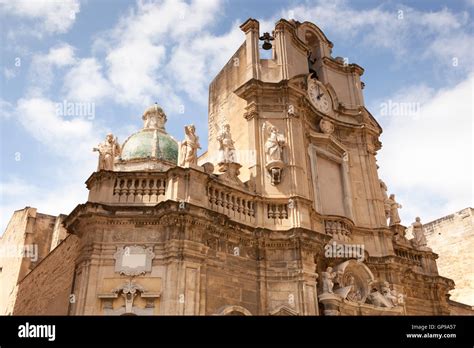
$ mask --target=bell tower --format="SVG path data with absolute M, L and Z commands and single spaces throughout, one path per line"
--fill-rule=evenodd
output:
M 364 73 L 362 68 L 339 57 L 333 58 L 331 52 L 333 45 L 316 25 L 308 22 L 289 21 L 282 19 L 277 22 L 273 32 L 261 35 L 258 21 L 249 19 L 239 27 L 245 34 L 245 41 L 213 81 L 210 86 L 209 109 L 209 151 L 206 157 L 210 161 L 217 148 L 216 135 L 223 124 L 229 124 L 234 137 L 238 162 L 242 165 L 240 179 L 244 182 L 248 180 L 254 181 L 256 192 L 264 196 L 298 203 L 300 215 L 297 224 L 309 227 L 314 226 L 309 216 L 316 214 L 341 216 L 365 227 L 381 227 L 386 225 L 383 209 L 383 197 L 380 187 L 375 160 L 375 155 L 380 146 L 378 138 L 382 130 L 364 105 L 360 76 Z M 264 46 L 272 50 L 271 59 L 261 59 L 262 39 L 269 36 L 275 38 Z

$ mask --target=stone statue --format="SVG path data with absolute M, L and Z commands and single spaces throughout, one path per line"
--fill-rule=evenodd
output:
M 286 144 L 286 140 L 283 134 L 279 132 L 277 127 L 270 125 L 265 122 L 262 127 L 263 135 L 264 139 L 266 136 L 266 141 L 264 147 L 266 158 L 266 167 L 271 177 L 271 181 L 272 185 L 278 185 L 281 181 L 281 175 L 282 171 L 285 166 L 283 159 L 283 149 Z
M 333 293 L 334 282 L 333 281 L 336 277 L 337 275 L 335 271 L 334 273 L 332 267 L 327 267 L 326 271 L 321 273 L 323 274 L 322 275 L 323 293 Z
M 383 195 L 384 203 L 384 209 L 386 218 L 387 220 L 390 216 L 390 207 L 389 198 L 387 192 L 387 187 L 385 183 L 381 180 L 379 180 L 380 187 Z
M 282 154 L 283 148 L 286 144 L 286 140 L 283 134 L 279 133 L 277 128 L 274 126 L 269 126 L 269 135 L 265 143 L 265 147 L 266 159 L 267 163 L 274 161 L 282 161 Z M 264 131 L 265 129 L 265 123 L 264 125 Z
M 401 220 L 398 213 L 398 209 L 403 208 L 400 204 L 395 201 L 395 195 L 391 194 L 386 204 L 390 206 L 390 212 L 389 216 L 390 220 L 389 222 L 389 226 L 392 226 L 400 223 L 402 221 Z
M 386 281 L 384 281 L 381 286 L 381 292 L 386 299 L 394 306 L 397 306 L 398 304 L 398 296 L 395 290 L 393 290 L 390 288 L 390 284 Z
M 423 225 L 422 225 L 420 217 L 416 217 L 416 222 L 412 223 L 414 240 L 412 240 L 413 244 L 416 248 L 422 248 L 427 246 L 427 240 L 424 231 Z
M 191 124 L 184 127 L 185 133 L 185 139 L 181 142 L 180 151 L 180 160 L 179 165 L 182 166 L 197 165 L 197 150 L 201 148 L 199 142 L 199 137 L 195 133 L 195 126 Z
M 232 138 L 230 130 L 230 124 L 225 124 L 220 132 L 217 137 L 219 144 L 219 163 L 236 163 L 235 154 L 235 147 Z
M 117 136 L 114 138 L 113 134 L 109 133 L 106 137 L 106 140 L 98 145 L 98 147 L 93 148 L 93 151 L 99 151 L 99 156 L 98 171 L 103 170 L 108 170 L 112 171 L 114 168 L 114 159 L 121 154 L 121 148 L 118 142 Z

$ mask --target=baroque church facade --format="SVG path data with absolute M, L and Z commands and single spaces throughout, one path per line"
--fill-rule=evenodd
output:
M 142 117 L 143 128 L 120 144 L 111 133 L 95 150 L 99 153 L 99 167 L 86 181 L 89 197 L 49 231 L 57 231 L 44 243 L 55 243 L 53 248 L 45 247 L 37 263 L 17 267 L 23 275 L 11 288 L 8 314 L 110 315 L 444 315 L 473 312 L 448 298 L 448 292 L 454 288 L 454 282 L 438 274 L 435 254 L 426 244 L 423 228 L 419 220 L 412 225 L 414 239 L 408 240 L 398 214 L 399 204 L 378 176 L 376 154 L 381 148 L 380 136 L 382 129 L 364 105 L 362 67 L 331 56 L 332 44 L 315 24 L 281 19 L 276 24 L 273 33 L 260 36 L 258 20 L 250 19 L 241 25 L 245 40 L 212 82 L 209 89 L 208 150 L 198 158 L 199 141 L 194 125 L 185 126 L 184 141 L 178 142 L 166 133 L 166 113 L 157 103 L 146 109 Z M 272 58 L 260 59 L 260 41 L 271 50 Z M 33 227 L 29 241 L 36 239 Z

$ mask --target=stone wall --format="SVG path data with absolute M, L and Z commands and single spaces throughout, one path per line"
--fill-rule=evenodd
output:
M 69 235 L 66 239 L 55 248 L 51 253 L 38 264 L 34 271 L 28 274 L 18 285 L 18 292 L 13 314 L 16 315 L 33 315 L 37 314 L 48 315 L 67 315 L 75 267 L 75 260 L 78 254 L 79 239 L 73 235 Z
M 14 307 L 17 288 L 17 283 L 33 270 L 49 253 L 58 244 L 53 239 L 54 234 L 63 238 L 67 233 L 61 223 L 62 220 L 55 216 L 39 213 L 36 208 L 26 207 L 25 208 L 14 212 L 5 232 L 0 239 L 0 314 L 10 314 Z
M 10 314 L 13 308 L 17 289 L 15 288 L 18 281 L 20 270 L 22 266 L 23 258 L 16 252 L 13 254 L 17 247 L 24 245 L 26 232 L 25 233 L 28 216 L 33 213 L 34 209 L 32 208 L 26 208 L 21 210 L 15 211 L 4 233 L 0 239 L 0 249 L 2 253 L 0 257 L 0 315 Z
M 451 299 L 465 304 L 474 305 L 474 255 L 471 250 L 474 250 L 474 220 L 473 215 L 474 209 L 467 208 L 460 211 L 429 223 L 424 224 L 428 245 L 432 250 L 440 256 L 437 262 L 439 274 L 454 280 L 456 284 L 455 290 L 451 291 Z

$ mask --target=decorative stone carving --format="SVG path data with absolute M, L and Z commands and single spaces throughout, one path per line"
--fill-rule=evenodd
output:
M 328 120 L 324 119 L 321 119 L 319 126 L 322 133 L 330 135 L 331 134 L 334 132 L 334 126 L 332 122 Z
M 180 144 L 179 160 L 178 162 L 180 166 L 186 167 L 193 166 L 197 166 L 197 150 L 201 148 L 199 142 L 199 137 L 195 133 L 195 126 L 191 124 L 184 127 L 185 133 L 185 138 Z
M 395 195 L 393 194 L 392 193 L 386 202 L 386 204 L 390 206 L 389 221 L 389 226 L 392 226 L 400 223 L 401 221 L 399 216 L 398 209 L 402 208 L 402 205 L 401 205 L 395 201 Z
M 374 281 L 374 277 L 372 273 L 364 263 L 352 259 L 341 263 L 334 268 L 338 275 L 337 280 L 337 287 L 334 291 L 334 293 L 347 300 L 352 302 L 363 303 L 365 302 L 369 293 L 369 286 Z
M 103 302 L 104 315 L 117 315 L 129 313 L 148 315 L 153 314 L 154 303 L 155 299 L 161 297 L 161 293 L 157 292 L 149 292 L 142 286 L 133 282 L 131 278 L 129 280 L 120 286 L 112 290 L 111 292 L 99 294 L 98 296 Z M 134 307 L 134 301 L 139 293 L 142 299 L 146 300 L 146 305 L 145 309 Z M 120 294 L 124 299 L 125 305 L 122 307 L 115 310 L 113 308 L 113 301 L 119 297 Z
M 143 274 L 147 272 L 151 272 L 152 266 L 152 261 L 155 256 L 152 247 L 132 246 L 127 246 L 125 247 L 119 247 L 114 255 L 115 261 L 115 272 L 126 275 L 133 276 Z
M 207 163 L 202 164 L 203 169 L 206 174 L 213 174 L 214 170 L 214 165 L 211 163 L 209 162 L 205 162 Z
M 121 152 L 121 148 L 118 142 L 117 136 L 114 138 L 113 134 L 109 133 L 106 137 L 105 141 L 99 144 L 97 147 L 93 148 L 93 151 L 99 151 L 98 171 L 103 170 L 107 170 L 114 171 L 114 161 L 115 157 L 120 156 Z
M 427 240 L 424 232 L 424 228 L 421 222 L 421 221 L 420 217 L 416 217 L 415 221 L 412 225 L 412 232 L 413 234 L 412 245 L 416 248 L 420 250 L 427 249 Z
M 112 291 L 115 293 L 121 293 L 125 300 L 125 313 L 132 313 L 133 302 L 135 298 L 138 294 L 137 295 L 137 291 L 142 292 L 144 292 L 144 288 L 140 285 L 133 283 L 130 279 L 128 282 L 117 288 Z
M 375 306 L 380 307 L 384 307 L 391 308 L 400 306 L 404 304 L 404 295 L 391 288 L 389 282 L 385 281 L 380 283 L 379 290 L 375 287 L 373 287 L 367 299 L 367 301 Z
M 250 120 L 254 118 L 258 117 L 258 112 L 256 104 L 252 102 L 246 108 L 245 107 L 246 111 L 244 114 L 244 118 L 249 121 Z
M 362 296 L 361 291 L 359 287 L 356 283 L 355 278 L 352 274 L 347 275 L 348 282 L 347 280 L 348 286 L 349 287 L 350 287 L 349 291 L 346 297 L 349 300 L 354 302 L 358 302 L 362 300 Z
M 270 125 L 265 122 L 262 127 L 263 136 L 267 138 L 264 146 L 266 157 L 266 167 L 269 172 L 271 176 L 271 181 L 272 185 L 276 185 L 280 183 L 281 179 L 281 173 L 285 165 L 283 161 L 283 149 L 286 144 L 286 140 L 283 134 L 279 132 L 277 127 Z

